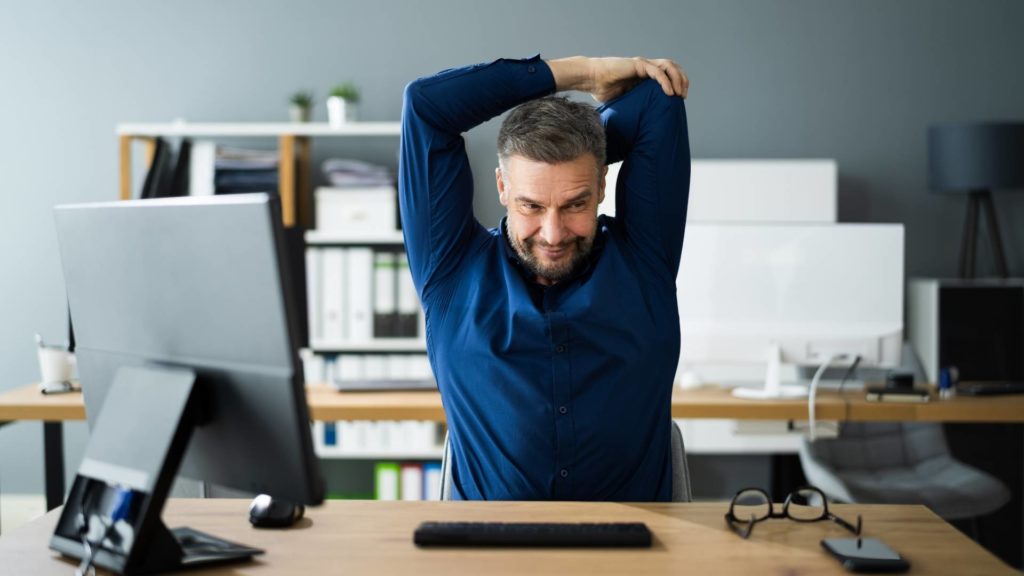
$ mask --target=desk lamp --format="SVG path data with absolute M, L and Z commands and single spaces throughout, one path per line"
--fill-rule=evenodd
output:
M 936 193 L 969 193 L 966 219 L 962 238 L 959 277 L 967 279 L 975 277 L 975 250 L 978 233 L 979 208 L 985 213 L 996 273 L 1001 278 L 1008 278 L 1007 266 L 990 190 L 997 188 L 1024 188 L 1024 122 L 999 122 L 991 123 L 947 124 L 930 126 L 928 133 L 928 165 L 929 188 Z

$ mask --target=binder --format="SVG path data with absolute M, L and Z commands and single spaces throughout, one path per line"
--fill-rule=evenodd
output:
M 396 272 L 398 284 L 398 296 L 397 303 L 399 322 L 399 337 L 414 338 L 419 336 L 419 299 L 413 283 L 406 254 L 398 253 L 396 261 L 397 267 Z
M 399 465 L 394 462 L 377 462 L 375 468 L 375 498 L 378 500 L 398 500 L 400 495 L 399 491 L 400 479 L 400 472 Z
M 321 321 L 323 317 L 323 311 L 321 298 L 322 294 L 321 261 L 321 250 L 316 248 L 308 248 L 306 252 L 307 296 L 307 307 L 309 338 L 309 342 L 317 342 L 324 339 L 323 328 Z
M 442 480 L 441 473 L 441 464 L 438 462 L 428 462 L 423 465 L 423 495 L 425 500 L 439 500 L 440 496 Z
M 374 265 L 372 248 L 349 248 L 347 253 L 345 285 L 348 305 L 347 316 L 348 338 L 356 342 L 369 342 L 373 337 L 373 273 Z
M 406 463 L 401 465 L 401 480 L 400 484 L 401 492 L 401 500 L 408 501 L 416 501 L 424 499 L 423 488 L 423 469 L 421 465 L 417 463 Z
M 396 276 L 396 257 L 394 252 L 384 251 L 376 251 L 374 255 L 374 322 L 373 333 L 374 337 L 397 337 L 396 298 L 397 293 Z
M 345 340 L 345 301 L 343 297 L 344 292 L 345 250 L 340 248 L 325 248 L 322 255 L 322 280 L 323 292 L 321 296 L 321 304 L 323 312 L 321 329 L 324 341 L 334 343 Z
M 326 447 L 335 447 L 337 444 L 337 430 L 335 422 L 325 422 L 323 428 L 323 445 Z

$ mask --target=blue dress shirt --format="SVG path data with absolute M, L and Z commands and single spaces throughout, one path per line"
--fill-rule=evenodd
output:
M 599 109 L 607 134 L 609 163 L 624 159 L 616 189 L 616 219 L 601 215 L 591 263 L 580 274 L 545 289 L 523 270 L 504 234 L 504 222 L 490 231 L 475 220 L 472 209 L 473 181 L 461 133 L 523 102 L 555 92 L 555 82 L 549 67 L 538 56 L 525 60 L 502 60 L 443 72 L 412 82 L 404 91 L 399 186 L 401 214 L 411 272 L 425 311 L 427 349 L 448 419 L 454 497 L 458 499 L 664 501 L 671 499 L 670 411 L 672 384 L 681 348 L 675 281 L 681 254 L 689 186 L 690 156 L 683 98 L 668 96 L 650 79 Z

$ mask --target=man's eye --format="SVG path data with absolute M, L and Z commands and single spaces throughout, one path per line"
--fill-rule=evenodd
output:
M 528 211 L 535 211 L 540 209 L 540 206 L 536 204 L 526 203 L 527 204 L 523 204 L 523 208 Z

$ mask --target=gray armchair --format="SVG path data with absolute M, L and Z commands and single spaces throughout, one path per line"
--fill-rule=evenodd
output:
M 855 503 L 924 504 L 945 520 L 975 518 L 997 510 L 1010 500 L 1010 492 L 999 480 L 982 471 L 961 462 L 951 456 L 941 425 L 933 423 L 844 423 L 838 438 L 811 442 L 805 438 L 800 449 L 801 464 L 808 482 L 822 489 L 833 500 Z

